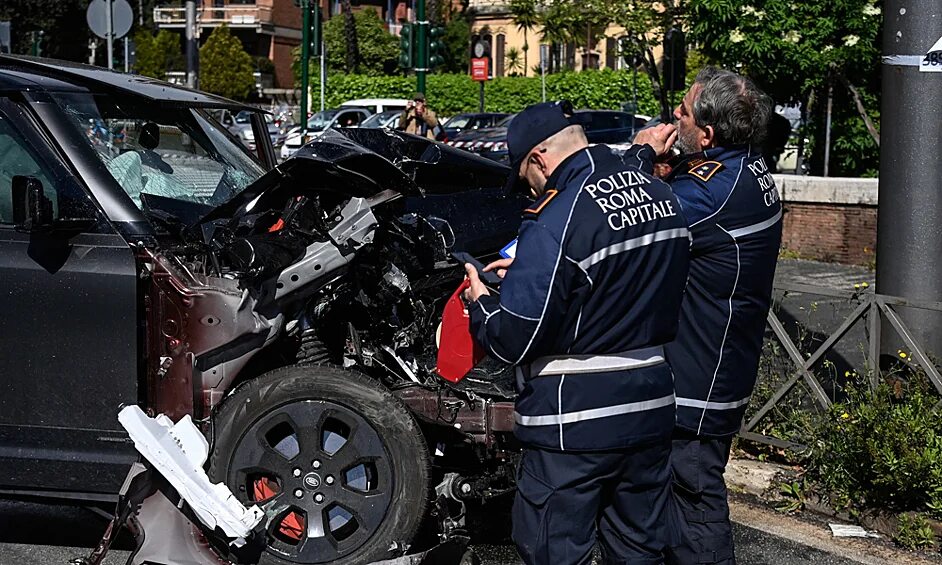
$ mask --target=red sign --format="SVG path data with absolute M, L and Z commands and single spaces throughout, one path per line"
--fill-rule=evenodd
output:
M 471 58 L 471 76 L 474 81 L 487 81 L 489 73 L 489 60 L 486 58 Z

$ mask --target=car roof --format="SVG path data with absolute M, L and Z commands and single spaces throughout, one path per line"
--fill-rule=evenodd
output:
M 235 110 L 260 111 L 256 108 L 219 96 L 190 89 L 148 77 L 121 73 L 95 66 L 57 60 L 24 56 L 0 55 L 0 88 L 13 89 L 42 90 L 61 92 L 107 91 L 140 97 L 154 103 L 201 107 L 227 108 Z
M 406 105 L 409 101 L 406 99 L 382 98 L 371 98 L 367 99 L 357 99 L 348 101 L 341 104 L 341 106 L 350 106 L 373 105 L 379 104 L 386 105 L 391 105 L 395 104 L 400 105 Z

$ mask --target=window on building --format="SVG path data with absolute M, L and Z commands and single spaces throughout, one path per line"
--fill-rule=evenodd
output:
M 500 77 L 504 76 L 505 56 L 505 34 L 498 34 L 496 38 L 495 67 L 495 75 Z

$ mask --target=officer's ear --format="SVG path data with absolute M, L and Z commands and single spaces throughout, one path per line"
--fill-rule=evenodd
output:
M 715 131 L 712 125 L 707 125 L 702 128 L 704 135 L 701 141 L 702 149 L 707 149 L 711 147 L 715 146 Z

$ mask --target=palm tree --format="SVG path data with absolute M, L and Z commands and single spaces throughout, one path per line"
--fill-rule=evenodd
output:
M 542 41 L 551 45 L 551 50 L 554 54 L 556 47 L 573 43 L 575 39 L 572 29 L 573 22 L 579 21 L 579 13 L 573 2 L 569 0 L 551 0 L 538 14 L 539 24 L 541 28 Z M 559 71 L 553 66 L 556 55 L 552 55 L 549 72 Z
M 356 24 L 350 0 L 340 0 L 341 8 L 344 18 L 344 29 L 346 45 L 346 62 L 347 72 L 355 74 L 358 70 L 360 55 L 359 51 Z
M 523 53 L 523 65 L 524 73 L 528 65 L 528 60 L 527 56 L 529 47 L 527 34 L 538 24 L 538 13 L 536 0 L 510 0 L 510 9 L 514 22 L 517 26 L 518 30 L 522 31 L 524 36 L 524 43 L 522 47 Z
M 520 71 L 525 71 L 526 67 L 521 63 L 520 54 L 516 47 L 510 47 L 505 54 L 506 68 L 508 76 L 516 76 L 520 74 Z

